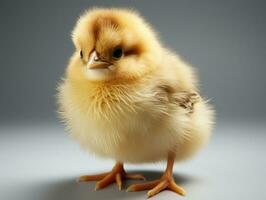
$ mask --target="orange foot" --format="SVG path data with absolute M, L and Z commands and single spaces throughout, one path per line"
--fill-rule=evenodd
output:
M 173 179 L 172 177 L 168 177 L 164 175 L 161 179 L 156 180 L 144 183 L 138 184 L 134 184 L 130 186 L 127 190 L 128 192 L 135 191 L 149 190 L 147 194 L 148 196 L 148 198 L 153 196 L 166 189 L 173 191 L 183 196 L 185 195 L 185 193 L 184 189 L 177 185 Z
M 147 194 L 148 196 L 148 198 L 153 196 L 159 193 L 164 190 L 170 190 L 179 194 L 183 196 L 185 195 L 185 193 L 184 189 L 177 185 L 174 180 L 172 173 L 173 166 L 174 162 L 174 156 L 173 154 L 169 154 L 169 156 L 167 164 L 167 168 L 164 174 L 160 179 L 144 183 L 138 184 L 134 184 L 130 186 L 127 190 L 128 192 L 135 191 L 149 190 Z
M 106 187 L 112 183 L 116 182 L 119 189 L 120 191 L 122 188 L 122 180 L 126 179 L 145 180 L 145 178 L 143 175 L 139 174 L 133 174 L 131 175 L 126 173 L 124 169 L 123 164 L 118 162 L 119 163 L 116 163 L 112 170 L 110 172 L 98 174 L 96 175 L 87 175 L 79 177 L 78 182 L 91 181 L 98 181 L 95 187 L 95 190 L 98 190 Z

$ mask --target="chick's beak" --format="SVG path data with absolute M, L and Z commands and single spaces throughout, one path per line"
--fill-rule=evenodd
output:
M 96 51 L 93 51 L 90 55 L 87 66 L 89 70 L 90 69 L 104 69 L 109 67 L 110 65 L 111 64 L 105 61 L 102 61 L 97 55 Z

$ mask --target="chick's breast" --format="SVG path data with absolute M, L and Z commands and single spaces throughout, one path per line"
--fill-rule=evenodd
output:
M 177 160 L 185 159 L 197 151 L 208 138 L 211 130 L 212 112 L 208 105 L 201 99 L 192 105 L 194 109 L 190 110 L 181 103 L 185 98 L 180 90 L 184 89 L 186 81 L 178 81 L 175 75 L 175 72 L 183 69 L 176 68 L 178 60 L 174 59 L 175 65 L 169 68 L 165 65 L 163 72 L 159 69 L 154 73 L 133 84 L 105 85 L 96 85 L 73 79 L 68 76 L 59 88 L 59 101 L 61 113 L 69 128 L 72 136 L 78 140 L 84 148 L 100 156 L 113 158 L 118 161 L 135 163 L 159 161 L 166 158 L 168 153 L 171 151 L 175 152 Z M 179 91 L 169 91 L 167 83 L 172 81 L 175 85 L 179 85 Z M 186 68 L 185 63 L 178 67 Z

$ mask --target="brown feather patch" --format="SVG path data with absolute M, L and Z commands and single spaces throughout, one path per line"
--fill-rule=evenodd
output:
M 183 108 L 189 111 L 187 112 L 189 113 L 193 113 L 194 109 L 194 107 L 195 103 L 199 102 L 201 98 L 199 94 L 195 92 L 180 92 L 179 94 L 175 95 L 175 101 Z

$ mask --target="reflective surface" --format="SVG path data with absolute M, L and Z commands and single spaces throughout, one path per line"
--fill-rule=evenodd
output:
M 78 183 L 74 180 L 81 175 L 106 171 L 112 169 L 113 161 L 109 160 L 101 160 L 92 155 L 85 152 L 79 147 L 77 143 L 68 137 L 61 126 L 52 124 L 40 125 L 21 125 L 8 124 L 0 126 L 0 156 L 1 160 L 0 183 L 0 199 L 7 200 L 60 200 L 115 199 L 140 199 L 144 200 L 146 197 L 146 192 L 127 193 L 125 190 L 119 191 L 114 184 L 103 190 L 95 192 L 94 189 L 95 183 Z M 177 183 L 185 188 L 188 195 L 182 198 L 171 192 L 165 191 L 152 199 L 180 199 L 201 200 L 248 199 L 246 200 L 254 199 L 258 200 L 266 199 L 265 183 L 266 171 L 266 160 L 265 156 L 266 148 L 265 144 L 266 138 L 266 126 L 261 123 L 248 123 L 228 124 L 220 125 L 217 127 L 210 144 L 198 155 L 194 158 L 188 161 L 175 164 L 175 178 Z M 165 167 L 165 163 L 158 164 L 130 165 L 125 166 L 128 171 L 135 172 L 141 172 L 150 180 L 160 177 Z M 124 185 L 127 187 L 132 182 L 128 182 Z

